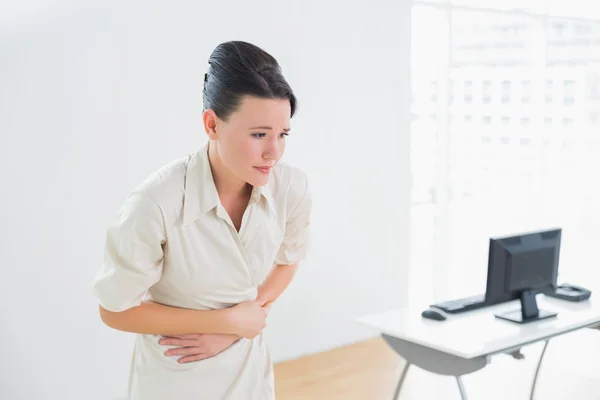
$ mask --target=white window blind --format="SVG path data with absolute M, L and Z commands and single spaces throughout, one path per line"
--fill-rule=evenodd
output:
M 485 292 L 489 237 L 557 226 L 564 228 L 559 280 L 585 284 L 586 279 L 600 279 L 600 253 L 595 250 L 600 242 L 600 60 L 600 20 L 590 19 L 590 11 L 576 1 L 568 4 L 546 1 L 456 0 L 449 2 L 416 2 L 413 7 L 411 61 L 412 67 L 413 118 L 411 136 L 412 197 L 412 253 L 411 276 L 415 298 L 427 296 L 437 300 Z

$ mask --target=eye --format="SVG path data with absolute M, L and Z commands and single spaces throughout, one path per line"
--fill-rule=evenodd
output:
M 258 138 L 262 138 L 266 136 L 266 134 L 264 133 L 254 133 L 253 132 L 252 137 Z
M 284 132 L 285 133 L 282 133 L 281 132 L 280 137 L 286 138 L 285 137 L 289 136 L 289 134 Z

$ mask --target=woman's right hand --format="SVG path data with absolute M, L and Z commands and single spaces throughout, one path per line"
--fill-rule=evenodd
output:
M 233 333 L 241 337 L 252 339 L 261 333 L 266 326 L 266 321 L 270 305 L 266 305 L 264 299 L 259 298 L 255 300 L 241 303 L 229 309 L 229 320 L 233 327 Z

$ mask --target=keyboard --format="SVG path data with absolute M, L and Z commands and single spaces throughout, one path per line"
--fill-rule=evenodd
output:
M 431 306 L 442 310 L 448 313 L 457 313 L 464 312 L 477 309 L 482 308 L 486 306 L 485 295 L 478 295 L 454 300 L 447 301 L 440 303 L 431 305 Z

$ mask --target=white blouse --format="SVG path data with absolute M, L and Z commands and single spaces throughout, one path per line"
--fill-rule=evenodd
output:
M 205 310 L 220 309 L 255 299 L 260 285 L 275 265 L 293 264 L 303 259 L 308 250 L 311 200 L 305 173 L 280 161 L 272 171 L 269 183 L 262 187 L 254 187 L 238 233 L 221 203 L 214 183 L 208 158 L 208 144 L 199 151 L 170 163 L 153 174 L 130 194 L 107 230 L 104 264 L 95 279 L 94 291 L 102 307 L 111 311 L 123 311 L 139 305 L 146 300 L 177 307 Z M 164 353 L 170 347 L 159 345 L 160 335 L 137 334 L 129 378 L 129 400 L 267 400 L 274 399 L 273 367 L 265 337 L 261 334 L 253 339 L 243 338 L 217 356 L 196 362 L 181 364 L 176 361 L 180 356 L 167 357 Z

